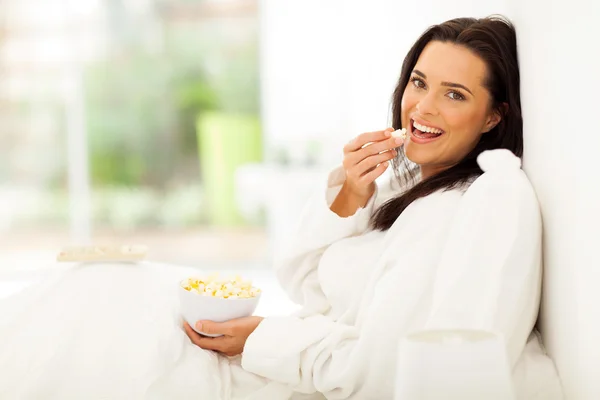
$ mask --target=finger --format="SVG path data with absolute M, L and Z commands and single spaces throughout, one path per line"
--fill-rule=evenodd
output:
M 186 322 L 184 322 L 184 330 L 186 334 L 194 344 L 198 344 L 197 343 L 202 337 L 201 335 L 194 331 L 190 325 Z
M 372 171 L 378 167 L 380 165 L 382 164 L 380 164 L 378 165 L 377 165 L 371 168 L 362 174 L 359 178 Z M 389 161 L 388 162 L 389 164 Z
M 384 153 L 371 156 L 368 157 L 359 163 L 354 169 L 353 173 L 350 175 L 358 176 L 362 176 L 373 168 L 382 163 L 386 163 L 397 156 L 396 150 L 392 150 Z
M 356 165 L 368 157 L 377 154 L 397 148 L 402 145 L 403 141 L 401 138 L 389 138 L 391 139 L 371 144 L 368 146 L 346 155 L 346 167 L 349 168 L 353 165 Z
M 188 323 L 184 323 L 184 327 L 186 335 L 191 339 L 192 343 L 204 349 L 216 351 L 221 351 L 224 349 L 224 345 L 223 341 L 224 337 L 220 337 L 214 338 L 202 336 L 195 331 L 193 329 Z
M 395 158 L 398 154 L 396 150 L 391 150 L 385 152 L 367 157 L 357 164 L 349 168 L 345 163 L 347 177 L 350 179 L 354 179 L 357 180 L 365 174 L 369 172 L 375 168 L 380 164 L 388 161 Z
M 344 153 L 352 152 L 362 148 L 365 145 L 372 142 L 378 142 L 390 138 L 393 128 L 388 128 L 384 130 L 364 133 L 360 135 L 347 144 L 344 148 Z
M 365 184 L 369 184 L 374 181 L 381 176 L 385 172 L 389 165 L 389 162 L 384 162 L 367 173 L 363 175 L 360 179 L 361 183 Z
M 200 337 L 194 344 L 201 348 L 206 350 L 210 350 L 220 352 L 224 352 L 227 348 L 226 340 L 227 340 L 225 336 L 217 337 L 216 338 L 199 336 Z
M 211 321 L 198 321 L 196 324 L 196 330 L 202 332 L 206 334 L 215 335 L 227 335 L 231 336 L 231 328 L 229 322 L 219 323 Z

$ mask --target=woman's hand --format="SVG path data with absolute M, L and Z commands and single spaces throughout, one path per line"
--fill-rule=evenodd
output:
M 397 156 L 396 148 L 402 145 L 403 141 L 401 138 L 392 137 L 393 127 L 385 130 L 365 133 L 352 140 L 344 148 L 344 158 L 343 165 L 346 175 L 346 180 L 339 194 L 331 206 L 331 210 L 341 217 L 346 217 L 352 215 L 361 207 L 365 207 L 375 190 L 375 180 L 385 172 L 391 160 Z
M 235 319 L 222 323 L 218 323 L 210 321 L 198 321 L 196 324 L 196 329 L 207 334 L 222 334 L 223 336 L 213 338 L 201 335 L 194 331 L 190 325 L 184 322 L 184 328 L 187 335 L 194 344 L 204 349 L 216 351 L 228 356 L 235 356 L 242 353 L 247 339 L 250 335 L 258 326 L 263 319 L 262 317 L 252 316 L 243 318 Z

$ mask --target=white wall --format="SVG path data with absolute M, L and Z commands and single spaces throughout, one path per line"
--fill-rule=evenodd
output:
M 600 366 L 600 321 L 598 309 L 600 302 L 600 263 L 593 238 L 598 237 L 600 192 L 598 183 L 600 170 L 595 162 L 600 142 L 595 120 L 598 114 L 600 83 L 597 39 L 600 35 L 598 6 L 592 11 L 591 3 L 580 0 L 561 2 L 554 0 L 540 7 L 528 2 L 513 2 L 510 14 L 518 28 L 526 149 L 524 165 L 537 191 L 543 213 L 545 226 L 545 267 L 544 296 L 541 320 L 545 342 L 558 367 L 568 399 L 581 400 L 600 398 L 600 381 L 597 377 Z M 587 120 L 591 129 L 576 129 L 575 120 Z
M 592 0 L 550 1 L 541 2 L 517 0 L 460 1 L 424 0 L 420 2 L 316 0 L 291 1 L 262 0 L 265 49 L 263 56 L 264 105 L 267 137 L 271 143 L 300 139 L 306 135 L 325 136 L 329 160 L 341 157 L 339 145 L 362 131 L 378 129 L 388 123 L 390 97 L 404 56 L 410 45 L 427 26 L 457 16 L 482 16 L 494 13 L 504 13 L 515 23 L 518 31 L 525 133 L 524 167 L 536 188 L 544 216 L 545 262 L 544 294 L 541 324 L 546 344 L 558 367 L 568 400 L 600 399 L 600 380 L 596 376 L 600 366 L 600 275 L 600 246 L 595 238 L 600 237 L 600 169 L 599 165 L 600 131 L 596 117 L 600 115 L 600 8 Z
M 344 95 L 343 79 L 340 79 L 344 58 L 338 55 L 345 52 L 345 42 L 341 36 L 342 32 L 332 29 L 337 13 L 339 2 L 321 2 L 317 0 L 295 1 L 261 0 L 260 6 L 261 30 L 261 78 L 263 125 L 269 148 L 284 145 L 293 147 L 310 138 L 339 137 L 345 129 L 345 123 L 337 103 Z

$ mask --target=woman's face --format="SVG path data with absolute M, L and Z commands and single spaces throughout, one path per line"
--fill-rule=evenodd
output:
M 412 72 L 409 82 L 404 91 L 401 105 L 403 126 L 409 132 L 404 147 L 407 158 L 420 165 L 423 178 L 429 177 L 458 163 L 475 147 L 481 136 L 493 128 L 500 120 L 499 114 L 491 109 L 491 95 L 483 85 L 486 77 L 486 65 L 480 58 L 466 48 L 455 44 L 432 41 L 423 50 Z

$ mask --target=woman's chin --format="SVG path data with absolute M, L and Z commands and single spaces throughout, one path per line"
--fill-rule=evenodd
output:
M 404 151 L 407 159 L 416 164 L 420 165 L 427 164 L 431 161 L 432 157 L 431 156 L 431 152 L 425 149 L 412 145 L 413 144 L 409 142 L 404 145 Z

